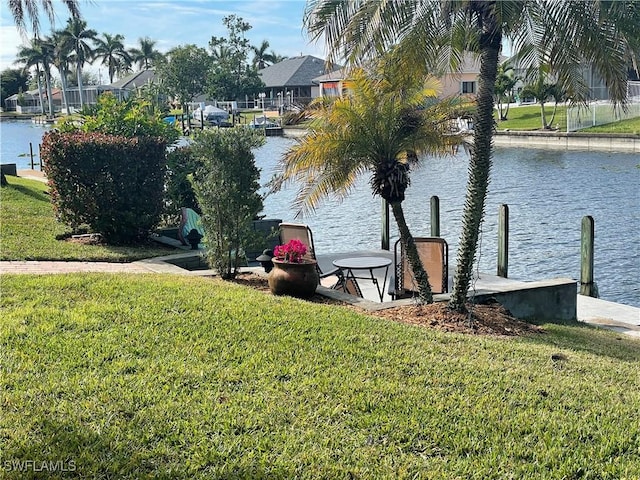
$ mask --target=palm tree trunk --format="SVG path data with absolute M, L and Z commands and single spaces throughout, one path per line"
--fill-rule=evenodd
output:
M 45 82 L 45 86 L 47 91 L 49 116 L 50 118 L 54 118 L 55 114 L 53 103 L 53 98 L 52 94 L 51 81 L 50 74 L 47 67 L 44 68 Z
M 427 274 L 421 261 L 413 238 L 407 225 L 402 206 L 400 201 L 390 202 L 393 214 L 399 229 L 400 237 L 405 249 L 410 266 L 419 288 L 419 299 L 420 303 L 433 303 L 433 297 Z
M 60 68 L 61 83 L 62 89 L 63 102 L 64 102 L 67 114 L 67 115 L 71 115 L 67 94 L 66 72 L 63 68 Z
M 541 111 L 541 117 L 542 125 L 543 129 L 547 129 L 548 127 L 546 119 L 545 111 L 544 106 L 544 100 L 542 100 L 540 101 Z
M 81 65 L 79 62 L 77 65 L 77 73 L 78 89 L 80 106 L 80 110 L 83 110 L 84 102 L 83 104 L 83 99 L 82 78 L 82 70 Z
M 37 77 L 37 82 L 39 98 L 41 110 L 41 114 L 44 115 L 45 113 L 44 104 L 44 100 L 42 92 L 41 77 L 41 72 L 39 68 L 40 67 L 36 67 Z
M 469 174 L 466 197 L 462 220 L 462 230 L 458 249 L 453 291 L 449 303 L 450 308 L 461 312 L 465 312 L 465 302 L 471 279 L 481 224 L 483 219 L 486 195 L 489 181 L 493 150 L 493 130 L 494 126 L 493 115 L 494 99 L 493 92 L 496 81 L 501 35 L 493 20 L 487 19 L 489 33 L 483 33 L 480 40 L 480 73 L 478 79 L 477 107 L 474 117 L 474 141 L 468 170 Z

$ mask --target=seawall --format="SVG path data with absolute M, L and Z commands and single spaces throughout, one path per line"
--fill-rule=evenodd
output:
M 538 131 L 524 132 L 520 131 L 514 132 L 497 131 L 494 137 L 494 146 L 505 146 L 550 149 L 561 149 L 616 152 L 625 153 L 640 153 L 640 135 L 624 134 L 590 134 L 575 132 L 570 133 Z
M 551 149 L 589 150 L 625 153 L 640 153 L 640 135 L 626 134 L 590 134 L 574 132 L 570 133 L 539 131 L 497 131 L 494 136 L 494 145 L 499 146 L 522 147 L 530 148 Z M 298 138 L 304 136 L 307 132 L 304 128 L 283 128 L 285 137 Z

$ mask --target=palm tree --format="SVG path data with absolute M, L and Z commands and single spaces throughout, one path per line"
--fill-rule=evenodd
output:
M 41 83 L 42 77 L 42 68 L 44 59 L 42 50 L 39 45 L 38 40 L 34 38 L 31 41 L 29 46 L 22 46 L 18 49 L 16 64 L 22 64 L 25 71 L 28 71 L 35 66 L 36 74 L 36 78 L 38 89 L 41 111 L 41 115 L 45 113 L 44 106 L 44 98 L 42 92 L 42 87 Z
M 498 66 L 497 76 L 494 95 L 495 97 L 495 102 L 498 107 L 498 120 L 503 122 L 507 120 L 511 99 L 512 91 L 518 79 L 512 74 L 513 68 L 507 60 Z
M 272 53 L 267 53 L 267 49 L 269 48 L 269 42 L 264 39 L 259 47 L 251 46 L 251 49 L 254 53 L 252 64 L 255 68 L 257 66 L 258 69 L 263 69 L 270 64 L 274 64 L 274 59 Z
M 50 68 L 55 60 L 54 47 L 50 39 L 43 39 L 35 38 L 31 40 L 29 47 L 21 47 L 18 53 L 18 62 L 30 66 L 36 66 L 38 77 L 38 88 L 41 89 L 39 80 L 40 76 L 40 67 L 44 78 L 45 84 L 45 88 L 47 95 L 48 117 L 53 118 L 55 114 L 53 103 L 52 86 Z M 42 95 L 40 92 L 40 100 L 43 114 L 45 113 L 44 108 L 44 104 Z
M 68 116 L 71 114 L 70 105 L 68 99 L 67 82 L 69 71 L 69 56 L 72 50 L 73 46 L 67 34 L 62 30 L 54 32 L 51 38 L 51 42 L 54 48 L 54 63 L 60 74 L 63 99 Z
M 524 86 L 519 94 L 523 97 L 534 97 L 540 106 L 542 129 L 551 129 L 556 112 L 558 103 L 564 99 L 564 94 L 558 85 L 554 83 L 545 83 L 546 75 L 542 74 L 537 76 L 533 82 Z M 544 103 L 551 98 L 553 98 L 555 102 L 553 112 L 549 121 L 547 118 Z
M 78 86 L 78 90 L 81 110 L 84 106 L 82 79 L 82 68 L 85 62 L 93 60 L 93 50 L 88 41 L 94 42 L 98 33 L 92 29 L 87 29 L 87 23 L 82 20 L 70 18 L 67 23 L 65 33 L 72 43 L 73 58 L 75 62 Z
M 420 160 L 419 154 L 426 153 L 440 154 L 451 151 L 450 145 L 459 139 L 444 135 L 449 121 L 442 103 L 424 109 L 426 101 L 436 96 L 436 89 L 421 78 L 405 76 L 391 65 L 385 65 L 370 74 L 360 69 L 353 70 L 346 86 L 349 94 L 333 101 L 322 99 L 311 104 L 310 112 L 315 118 L 308 135 L 303 138 L 282 157 L 273 187 L 277 190 L 285 183 L 293 181 L 302 183 L 295 201 L 299 215 L 314 209 L 320 201 L 333 193 L 344 199 L 360 174 L 371 173 L 370 183 L 374 194 L 380 196 L 390 205 L 413 272 L 419 286 L 420 301 L 429 303 L 433 301 L 427 274 L 420 260 L 416 246 L 405 219 L 402 205 L 409 182 L 410 171 Z
M 31 21 L 32 31 L 34 35 L 38 35 L 40 26 L 39 17 L 39 7 L 42 7 L 51 24 L 54 24 L 55 16 L 54 8 L 52 0 L 9 0 L 7 3 L 13 17 L 15 23 L 22 33 L 25 31 L 25 23 L 28 17 Z M 78 0 L 62 0 L 62 3 L 67 7 L 72 18 L 80 18 L 80 14 L 78 4 Z
M 493 99 L 502 40 L 510 38 L 522 66 L 527 67 L 551 63 L 563 89 L 575 85 L 576 100 L 586 97 L 587 89 L 578 69 L 581 59 L 588 59 L 606 82 L 615 101 L 624 101 L 626 93 L 626 54 L 629 48 L 625 39 L 637 37 L 637 26 L 630 18 L 637 18 L 637 7 L 633 1 L 563 0 L 552 2 L 540 0 L 415 0 L 408 2 L 381 2 L 377 0 L 357 0 L 346 2 L 330 0 L 308 0 L 304 21 L 313 39 L 323 36 L 332 56 L 342 55 L 351 64 L 375 57 L 392 45 L 396 45 L 397 62 L 406 66 L 435 68 L 439 71 L 458 70 L 466 50 L 479 56 L 480 68 L 474 118 L 474 134 L 470 157 L 468 182 L 453 288 L 449 308 L 464 312 L 483 217 L 493 155 Z
M 133 48 L 129 50 L 129 54 L 133 63 L 137 63 L 141 69 L 148 69 L 157 63 L 163 56 L 159 51 L 154 48 L 156 43 L 157 42 L 152 40 L 148 37 L 139 39 L 139 48 Z
M 103 38 L 96 38 L 96 48 L 94 52 L 95 58 L 102 59 L 101 65 L 107 65 L 110 83 L 113 83 L 115 74 L 125 68 L 131 65 L 132 61 L 130 54 L 125 50 L 124 43 L 124 37 L 119 34 L 113 35 L 102 33 Z

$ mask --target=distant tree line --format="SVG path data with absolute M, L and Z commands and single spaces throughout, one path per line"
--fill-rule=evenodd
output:
M 38 89 L 43 112 L 53 116 L 52 89 L 57 86 L 61 89 L 64 103 L 68 109 L 67 92 L 70 87 L 79 88 L 80 109 L 84 108 L 82 90 L 87 82 L 96 83 L 96 79 L 83 72 L 88 64 L 105 66 L 110 83 L 137 70 L 155 68 L 159 93 L 171 96 L 183 104 L 198 95 L 203 94 L 222 100 L 239 100 L 259 92 L 263 85 L 258 74 L 258 70 L 285 58 L 269 50 L 269 42 L 265 40 L 258 46 L 251 45 L 244 35 L 252 26 L 239 17 L 231 14 L 222 20 L 228 31 L 228 37 L 212 36 L 208 50 L 194 45 L 181 45 L 164 54 L 156 48 L 156 41 L 147 37 L 138 39 L 138 45 L 133 48 L 125 49 L 125 38 L 122 34 L 96 33 L 78 14 L 76 1 L 66 0 L 71 16 L 63 29 L 53 31 L 49 36 L 39 35 L 39 20 L 31 18 L 34 37 L 20 48 L 15 62 L 21 69 L 7 69 L 2 72 L 2 103 L 8 96 L 30 89 Z M 27 17 L 37 11 L 38 2 L 31 0 L 10 2 L 17 26 L 24 30 Z M 51 0 L 41 0 L 40 4 L 48 15 L 52 14 Z M 47 94 L 46 106 L 43 91 Z

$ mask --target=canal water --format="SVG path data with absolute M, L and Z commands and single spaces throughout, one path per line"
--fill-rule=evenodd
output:
M 561 277 L 580 279 L 580 234 L 582 217 L 590 214 L 595 220 L 595 276 L 602 299 L 640 307 L 640 159 L 637 154 L 514 148 L 496 148 L 477 262 L 478 271 L 495 274 L 497 265 L 497 225 L 499 205 L 508 204 L 510 214 L 509 277 L 520 280 L 537 280 Z M 380 248 L 381 216 L 380 199 L 372 197 L 367 178 L 361 178 L 349 196 L 341 202 L 335 199 L 327 201 L 305 218 L 296 218 L 292 205 L 296 191 L 295 185 L 266 197 L 264 213 L 268 218 L 305 222 L 312 228 L 317 251 L 321 254 Z M 467 177 L 468 157 L 462 148 L 457 155 L 440 158 L 425 158 L 420 168 L 411 173 L 412 182 L 403 205 L 411 231 L 416 236 L 430 236 L 430 197 L 436 195 L 440 198 L 441 220 L 441 235 L 449 244 L 450 263 L 455 263 Z M 1 157 L 2 163 L 17 163 L 19 168 L 29 168 L 29 156 L 18 156 L 29 152 L 29 141 L 34 142 L 34 151 L 46 127 L 34 126 L 30 123 L 3 121 L 0 125 Z M 256 151 L 256 161 L 261 170 L 262 184 L 272 178 L 277 160 L 295 140 L 271 136 L 265 145 Z M 392 242 L 399 237 L 392 219 Z

